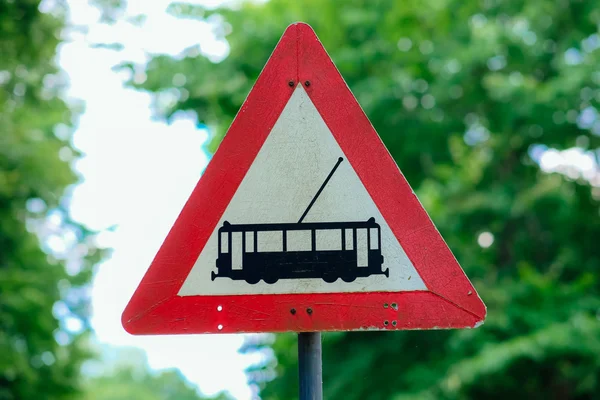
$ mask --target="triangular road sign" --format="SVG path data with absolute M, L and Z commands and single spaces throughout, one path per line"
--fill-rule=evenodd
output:
M 486 316 L 485 306 L 413 192 L 310 26 L 299 22 L 288 27 L 125 310 L 121 319 L 126 330 L 134 334 L 157 334 L 462 328 L 479 326 Z

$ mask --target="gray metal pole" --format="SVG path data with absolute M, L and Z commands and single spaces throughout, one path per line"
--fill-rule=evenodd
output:
M 322 385 L 322 357 L 321 332 L 304 332 L 298 334 L 299 379 L 299 400 L 322 400 L 323 396 Z

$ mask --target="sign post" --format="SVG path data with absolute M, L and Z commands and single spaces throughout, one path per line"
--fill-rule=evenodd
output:
M 261 332 L 299 332 L 300 390 L 302 399 L 322 399 L 321 341 L 319 332 L 334 331 L 474 328 L 483 323 L 487 309 L 434 225 L 310 26 L 300 22 L 289 25 L 124 311 L 121 319 L 126 332 L 139 335 Z
M 299 400 L 322 400 L 323 396 L 322 383 L 322 357 L 321 332 L 303 332 L 298 334 L 298 350 L 299 372 Z

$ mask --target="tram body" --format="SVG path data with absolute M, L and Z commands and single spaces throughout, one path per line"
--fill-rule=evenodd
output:
M 235 280 L 244 280 L 252 285 L 262 280 L 271 285 L 281 279 L 320 278 L 329 283 L 341 279 L 346 282 L 352 282 L 357 278 L 380 274 L 389 277 L 389 269 L 382 270 L 384 259 L 381 253 L 381 242 L 380 227 L 372 217 L 367 221 L 346 222 L 281 223 L 263 224 L 231 224 L 225 221 L 218 232 L 218 257 L 216 261 L 217 273 L 211 271 L 211 279 L 226 277 Z M 300 249 L 288 247 L 288 237 L 300 231 L 309 236 L 305 248 Z M 275 249 L 261 250 L 261 236 L 269 232 L 281 236 Z M 339 246 L 332 246 L 337 248 L 323 248 L 318 237 L 322 232 L 328 232 L 329 238 L 337 234 Z

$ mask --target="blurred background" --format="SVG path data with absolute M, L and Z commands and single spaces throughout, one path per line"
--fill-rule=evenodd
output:
M 236 1 L 202 0 L 180 3 L 169 0 L 0 0 L 0 400 L 33 399 L 119 400 L 124 399 L 297 399 L 296 335 L 226 335 L 132 338 L 119 325 L 122 311 L 283 32 L 290 23 L 301 20 L 311 24 L 416 193 L 489 308 L 485 324 L 478 329 L 451 331 L 339 333 L 324 334 L 324 394 L 326 399 L 599 399 L 600 389 L 600 3 L 596 0 L 431 0 L 427 1 L 357 0 Z

